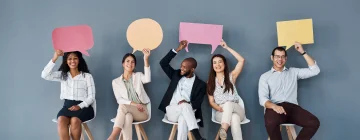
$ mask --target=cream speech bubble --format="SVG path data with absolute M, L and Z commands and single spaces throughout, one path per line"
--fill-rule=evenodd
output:
M 314 43 L 313 27 L 313 23 L 312 19 L 304 19 L 300 20 L 282 21 L 277 22 L 277 32 L 278 42 L 278 46 L 286 46 L 286 50 L 290 48 L 294 45 L 295 42 L 300 42 L 303 44 L 310 44 Z
M 159 23 L 152 19 L 148 18 L 143 18 L 133 21 L 129 26 L 126 33 L 128 42 L 133 49 L 133 53 L 138 50 L 139 51 L 143 50 L 144 48 L 148 48 L 152 50 L 156 48 L 161 44 L 163 37 L 163 31 Z

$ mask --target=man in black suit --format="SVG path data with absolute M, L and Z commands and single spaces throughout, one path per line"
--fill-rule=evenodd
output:
M 183 60 L 180 69 L 175 70 L 170 66 L 170 62 L 176 55 L 180 50 L 184 49 L 187 45 L 187 41 L 185 40 L 180 42 L 178 47 L 176 50 L 172 49 L 160 62 L 161 67 L 166 74 L 171 80 L 170 84 L 163 98 L 159 107 L 160 110 L 166 113 L 167 120 L 174 122 L 178 122 L 178 131 L 177 140 L 187 140 L 187 134 L 189 130 L 190 130 L 197 140 L 206 140 L 202 138 L 199 132 L 199 127 L 203 127 L 201 105 L 206 94 L 206 83 L 198 78 L 194 73 L 197 63 L 195 59 L 190 57 Z M 195 119 L 200 119 L 199 125 Z

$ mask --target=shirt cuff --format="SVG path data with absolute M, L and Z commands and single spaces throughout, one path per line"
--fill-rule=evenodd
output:
M 85 106 L 86 108 L 87 103 L 86 105 L 86 102 L 82 101 L 84 102 L 82 102 L 79 104 L 78 105 L 82 110 Z
M 261 104 L 263 107 L 267 107 L 265 105 L 267 101 L 268 101 L 272 102 L 270 100 L 266 100 L 261 102 L 263 103 Z
M 51 58 L 48 64 L 50 66 L 54 66 L 55 64 L 52 60 Z
M 174 50 L 176 49 L 172 49 L 173 52 L 177 54 L 178 53 Z

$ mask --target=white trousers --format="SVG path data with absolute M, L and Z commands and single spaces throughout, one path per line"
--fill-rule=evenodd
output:
M 177 140 L 187 140 L 187 135 L 188 131 L 190 131 L 194 129 L 198 129 L 197 120 L 196 122 L 195 114 L 191 105 L 187 103 L 183 103 L 179 105 L 170 105 L 166 107 L 166 116 L 169 121 L 178 123 L 178 127 Z
M 232 134 L 233 140 L 242 140 L 242 136 L 241 123 L 243 120 L 245 116 L 245 112 L 243 108 L 237 103 L 233 102 L 227 102 L 219 106 L 221 106 L 224 112 L 216 112 L 216 120 L 222 122 L 220 123 L 225 123 L 229 125 L 230 125 Z

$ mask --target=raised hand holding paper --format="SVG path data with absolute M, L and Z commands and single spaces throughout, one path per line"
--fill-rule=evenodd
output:
M 127 38 L 128 42 L 133 49 L 133 53 L 137 50 L 141 51 L 142 50 L 146 48 L 152 50 L 156 48 L 161 44 L 163 37 L 163 32 L 161 27 L 159 23 L 156 22 L 156 21 L 149 18 L 144 18 L 136 20 L 130 24 L 127 30 Z
M 179 42 L 183 40 L 187 40 L 189 42 L 187 43 L 206 44 L 210 44 L 212 45 L 212 49 L 211 54 L 214 52 L 220 43 L 222 39 L 223 27 L 223 25 L 208 24 L 194 23 L 182 22 L 180 23 L 179 32 Z M 188 51 L 188 44 L 186 48 L 187 53 Z
M 92 48 L 94 44 L 92 30 L 90 26 L 86 25 L 77 25 L 75 26 L 66 26 L 57 28 L 53 30 L 52 35 L 53 46 L 55 50 L 61 50 L 64 52 L 79 51 L 84 54 L 88 56 L 89 56 L 89 53 L 85 50 L 88 50 Z
M 295 42 L 300 42 L 303 44 L 310 44 L 314 43 L 313 28 L 313 24 L 312 19 L 302 19 L 302 20 L 282 21 L 277 22 L 277 28 L 278 42 L 278 46 L 286 46 L 286 50 L 293 46 Z

